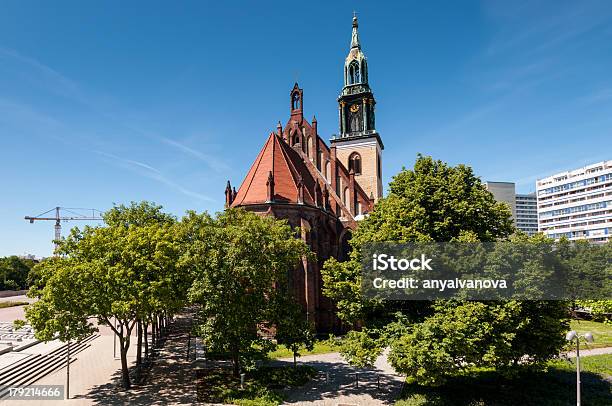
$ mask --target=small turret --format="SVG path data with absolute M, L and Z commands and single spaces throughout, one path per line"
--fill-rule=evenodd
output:
M 227 183 L 225 191 L 225 207 L 227 208 L 231 206 L 235 197 L 235 189 L 233 193 L 229 179 Z

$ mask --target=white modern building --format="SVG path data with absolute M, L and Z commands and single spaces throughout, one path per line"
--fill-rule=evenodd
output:
M 557 239 L 564 236 L 571 240 L 584 239 L 597 243 L 609 241 L 612 231 L 612 160 L 608 160 L 573 170 L 556 174 L 536 182 L 538 222 L 538 230 L 548 236 Z
M 528 194 L 515 194 L 515 213 L 516 227 L 531 236 L 538 232 L 537 196 L 535 192 Z

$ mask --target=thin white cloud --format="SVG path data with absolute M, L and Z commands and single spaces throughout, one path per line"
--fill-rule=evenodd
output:
M 33 79 L 43 83 L 43 85 L 55 92 L 73 99 L 82 103 L 88 104 L 86 99 L 83 96 L 77 83 L 62 74 L 54 69 L 46 65 L 31 57 L 22 54 L 13 49 L 0 47 L 0 59 L 12 61 L 27 67 L 34 72 Z M 20 72 L 26 72 L 22 68 Z
M 139 161 L 123 158 L 106 152 L 95 150 L 94 152 L 104 157 L 109 158 L 124 167 L 130 170 L 136 169 L 137 173 L 150 179 L 154 180 L 174 189 L 183 194 L 203 201 L 211 202 L 215 202 L 215 200 L 207 196 L 189 189 L 188 189 L 163 175 L 161 171 L 150 165 Z
M 230 169 L 229 165 L 213 156 L 203 153 L 200 151 L 186 145 L 175 140 L 170 139 L 166 137 L 160 137 L 160 140 L 164 143 L 173 147 L 181 151 L 202 161 L 207 164 L 210 168 L 218 173 L 226 173 Z

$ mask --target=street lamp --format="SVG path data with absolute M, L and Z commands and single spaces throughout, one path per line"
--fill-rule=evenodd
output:
M 576 340 L 576 358 L 577 380 L 577 406 L 581 406 L 581 397 L 580 386 L 581 382 L 580 377 L 580 339 L 582 338 L 591 344 L 594 340 L 592 333 L 588 332 L 581 336 L 576 331 L 572 330 L 566 334 L 566 340 L 571 341 Z

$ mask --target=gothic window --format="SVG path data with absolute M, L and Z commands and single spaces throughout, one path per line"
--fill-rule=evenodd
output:
M 349 189 L 347 186 L 344 190 L 343 197 L 343 203 L 348 207 L 350 200 L 350 196 Z
M 300 109 L 300 96 L 298 92 L 294 92 L 292 96 L 292 109 L 295 110 Z
M 324 175 L 327 181 L 330 182 L 331 168 L 331 166 L 330 161 L 327 161 L 325 165 L 325 173 Z
M 361 83 L 361 75 L 359 65 L 357 61 L 352 61 L 349 66 L 349 84 L 354 84 Z
M 307 144 L 306 155 L 309 157 L 311 157 L 312 141 L 312 137 L 310 136 L 308 136 L 307 140 Z
M 355 175 L 360 175 L 361 173 L 361 158 L 359 154 L 358 153 L 354 153 L 350 155 L 348 164 L 349 168 L 349 172 L 352 169 L 354 171 Z
M 295 134 L 293 138 L 293 144 L 291 145 L 295 145 L 299 143 L 300 142 L 299 135 L 297 134 Z
M 350 132 L 359 132 L 363 130 L 363 126 L 362 115 L 360 107 L 358 104 L 353 104 L 349 110 L 349 128 Z M 353 106 L 358 107 L 353 109 Z

